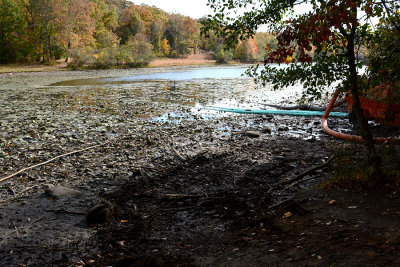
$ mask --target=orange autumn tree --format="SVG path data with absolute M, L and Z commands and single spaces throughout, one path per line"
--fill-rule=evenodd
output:
M 170 46 L 168 40 L 165 38 L 164 38 L 161 43 L 161 48 L 164 55 L 164 56 L 168 56 L 170 52 Z
M 95 40 L 93 36 L 96 30 L 95 19 L 90 16 L 91 11 L 94 7 L 93 8 L 93 3 L 79 0 L 59 1 L 62 3 L 54 10 L 58 13 L 56 18 L 60 25 L 58 30 L 57 39 L 58 43 L 62 44 L 69 49 L 71 48 L 82 47 L 93 45 Z
M 242 62 L 247 62 L 252 63 L 250 62 L 255 62 L 258 52 L 258 47 L 254 37 L 241 41 L 240 40 L 237 46 L 236 45 L 235 54 L 235 59 L 236 59 Z

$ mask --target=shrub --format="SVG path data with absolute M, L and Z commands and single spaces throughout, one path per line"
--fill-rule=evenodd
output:
M 117 65 L 117 57 L 119 48 L 117 47 L 107 47 L 109 48 L 105 48 L 101 49 L 98 55 L 95 65 L 98 68 L 109 68 L 113 66 Z
M 231 50 L 225 50 L 223 45 L 221 44 L 220 44 L 216 46 L 214 57 L 216 60 L 217 64 L 226 64 L 230 61 L 232 60 L 233 54 Z
M 153 50 L 153 46 L 148 42 L 146 40 L 144 36 L 142 35 L 137 35 L 135 36 L 130 38 L 123 49 L 127 51 L 127 54 L 130 54 L 129 58 L 128 56 L 129 61 L 125 61 L 125 64 L 129 66 L 143 66 L 147 65 L 155 58 L 155 54 Z
M 91 65 L 95 64 L 96 60 L 96 55 L 94 49 L 88 47 L 86 48 L 80 48 L 72 49 L 69 54 L 70 59 L 71 57 L 71 62 L 69 63 L 69 67 L 73 69 L 81 68 L 85 65 Z
M 108 68 L 125 66 L 130 67 L 136 67 L 148 65 L 155 57 L 155 54 L 153 50 L 153 46 L 145 40 L 145 37 L 141 35 L 136 35 L 138 36 L 130 37 L 126 43 L 120 46 L 106 47 L 96 50 L 90 48 L 82 49 L 75 49 L 71 51 L 70 56 L 72 59 L 69 65 L 72 69 L 81 68 L 85 66 L 99 68 Z

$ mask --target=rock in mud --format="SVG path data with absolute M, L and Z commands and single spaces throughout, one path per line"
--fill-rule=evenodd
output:
M 111 202 L 103 200 L 99 203 L 88 210 L 86 214 L 86 218 L 88 225 L 92 225 L 105 223 L 106 222 L 113 216 L 114 212 L 114 207 Z
M 246 130 L 245 135 L 252 138 L 256 138 L 260 137 L 261 133 L 260 135 L 260 132 L 256 131 L 247 131 Z
M 280 126 L 278 129 L 278 131 L 288 131 L 289 129 L 289 127 L 285 126 Z
M 272 132 L 272 129 L 269 127 L 264 127 L 262 131 L 262 133 L 269 134 L 273 133 Z
M 58 185 L 59 186 L 56 186 L 49 184 L 47 185 L 46 186 L 45 193 L 49 196 L 55 199 L 58 199 L 64 197 L 76 195 L 83 193 L 81 192 L 73 189 Z

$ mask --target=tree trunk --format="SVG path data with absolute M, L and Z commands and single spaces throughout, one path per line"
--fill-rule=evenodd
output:
M 355 46 L 355 39 L 356 25 L 353 25 L 353 28 L 350 34 L 348 40 L 347 51 L 348 49 L 348 61 L 350 73 L 348 84 L 352 95 L 353 103 L 353 110 L 360 125 L 361 135 L 363 138 L 365 143 L 367 156 L 370 166 L 370 171 L 368 175 L 368 187 L 372 189 L 384 182 L 385 176 L 382 171 L 380 166 L 381 160 L 377 154 L 375 149 L 373 137 L 372 133 L 368 125 L 368 122 L 364 115 L 363 111 L 361 107 L 356 63 Z
M 360 125 L 361 134 L 365 141 L 366 146 L 369 159 L 375 155 L 375 148 L 373 142 L 373 137 L 369 127 L 368 122 L 364 115 L 363 111 L 361 107 L 359 91 L 358 84 L 358 80 L 356 66 L 356 61 L 354 51 L 354 38 L 350 38 L 347 48 L 348 48 L 349 54 L 348 60 L 349 60 L 350 73 L 349 82 L 351 92 L 353 101 L 353 110 Z
M 66 60 L 65 58 L 65 63 L 67 63 L 69 58 L 69 54 L 71 46 L 71 42 L 69 40 L 68 42 L 67 51 Z

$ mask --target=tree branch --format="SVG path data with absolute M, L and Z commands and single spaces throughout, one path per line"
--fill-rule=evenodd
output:
M 8 180 L 13 177 L 28 170 L 41 166 L 45 165 L 56 160 L 56 159 L 81 152 L 99 147 L 100 146 L 105 145 L 103 144 L 99 144 L 97 145 L 91 146 L 83 149 L 77 150 L 60 155 L 50 159 L 44 162 L 28 167 L 22 169 L 18 171 L 17 172 L 7 176 L 0 179 L 0 183 L 1 183 Z

